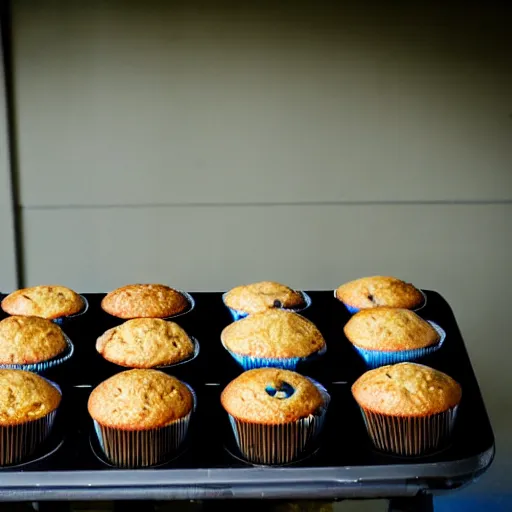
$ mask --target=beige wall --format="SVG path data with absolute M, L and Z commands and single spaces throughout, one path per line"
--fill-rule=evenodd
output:
M 0 60 L 0 98 L 0 293 L 12 289 L 17 286 L 17 276 L 15 264 L 15 245 L 14 241 L 13 208 L 11 194 L 11 181 L 9 151 L 8 134 L 8 126 L 6 106 L 6 93 L 3 79 L 4 75 L 3 62 Z M 0 50 L 2 50 L 2 44 L 0 39 Z
M 132 2 L 23 1 L 14 2 L 14 50 L 21 191 L 27 284 L 58 281 L 85 291 L 107 290 L 131 281 L 162 281 L 191 290 L 220 290 L 241 282 L 272 277 L 303 288 L 331 288 L 345 280 L 370 273 L 391 273 L 442 293 L 452 302 L 471 353 L 500 442 L 494 478 L 483 479 L 480 489 L 503 488 L 512 446 L 507 432 L 512 426 L 508 403 L 512 377 L 502 350 L 510 338 L 508 294 L 511 288 L 510 255 L 512 248 L 512 66 L 507 49 L 512 41 L 502 14 L 494 11 L 455 13 L 412 8 L 405 3 L 395 8 L 328 7 L 324 2 L 271 3 L 250 1 L 229 9 L 224 3 Z

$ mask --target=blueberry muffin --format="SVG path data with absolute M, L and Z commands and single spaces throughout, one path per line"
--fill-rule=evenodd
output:
M 262 312 L 274 308 L 282 308 L 286 309 L 299 310 L 305 307 L 305 302 L 303 293 L 293 290 L 287 286 L 279 283 L 268 281 L 264 281 L 236 287 L 226 293 L 224 297 L 224 302 L 228 308 L 246 315 Z
M 304 361 L 310 356 L 318 353 L 325 348 L 325 340 L 316 326 L 310 321 L 298 314 L 280 309 L 271 309 L 247 317 L 226 327 L 221 334 L 221 340 L 224 346 L 245 369 L 255 368 L 265 366 L 272 366 L 289 369 L 294 369 L 300 361 Z
M 403 281 L 394 277 L 380 276 L 373 276 L 359 279 L 346 283 L 338 287 L 336 291 L 336 297 L 348 307 L 349 311 L 354 312 L 363 309 L 375 308 L 385 306 L 395 308 L 411 309 L 413 310 L 422 306 L 425 300 L 422 292 L 411 284 Z
M 156 318 L 137 318 L 125 322 L 119 326 L 110 329 L 97 339 L 96 349 L 106 360 L 122 366 L 133 368 L 151 368 L 179 363 L 191 357 L 194 353 L 194 345 L 191 339 L 183 329 L 175 323 Z
M 283 464 L 296 459 L 312 445 L 322 430 L 329 398 L 324 389 L 306 377 L 294 372 L 272 368 L 260 368 L 245 372 L 229 384 L 222 392 L 221 402 L 229 417 L 240 452 L 248 461 L 264 464 Z
M 0 465 L 7 465 L 19 463 L 28 457 L 45 441 L 52 429 L 56 413 L 61 401 L 61 392 L 49 382 L 36 374 L 20 370 L 0 369 L 0 433 L 5 449 L 0 450 Z
M 2 310 L 11 315 L 28 316 L 36 316 L 48 319 L 54 319 L 74 315 L 84 310 L 85 304 L 81 296 L 72 290 L 63 286 L 53 285 L 40 285 L 15 291 L 4 298 L 1 304 Z
M 181 445 L 186 435 L 190 418 L 194 405 L 194 398 L 188 386 L 174 377 L 156 370 L 146 369 L 136 369 L 119 373 L 103 382 L 92 391 L 88 403 L 88 411 L 94 422 L 96 433 L 105 456 L 113 464 L 120 467 L 139 467 L 155 465 L 166 461 Z
M 24 316 L 10 316 L 0 322 L 0 365 L 25 365 L 41 363 L 52 359 L 64 353 L 68 348 L 68 343 L 65 336 L 60 327 L 51 321 L 43 318 Z
M 415 361 L 434 353 L 440 349 L 445 338 L 445 333 L 443 329 L 433 322 L 424 320 L 411 310 L 396 308 L 381 307 L 370 309 L 364 309 L 355 314 L 347 323 L 344 328 L 345 335 L 370 368 L 407 361 Z
M 160 284 L 132 284 L 117 289 L 107 294 L 103 299 L 101 303 L 102 309 L 111 315 L 122 319 L 145 318 L 168 318 L 182 313 L 191 307 L 186 295 L 170 287 Z
M 380 308 L 362 310 L 351 317 L 343 329 L 348 340 L 356 346 L 363 349 L 385 351 L 401 351 L 425 348 L 434 345 L 439 342 L 440 335 L 431 324 L 410 310 L 397 308 L 379 307 Z
M 429 367 L 413 363 L 401 363 L 371 370 L 362 375 L 352 386 L 352 394 L 362 411 L 369 436 L 378 449 L 401 455 L 421 455 L 443 447 L 448 441 L 452 433 L 457 409 L 462 397 L 461 387 L 455 380 L 443 373 Z

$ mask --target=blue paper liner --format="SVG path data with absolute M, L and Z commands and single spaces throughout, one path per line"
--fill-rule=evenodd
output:
M 242 456 L 249 462 L 264 465 L 282 465 L 295 461 L 315 445 L 324 427 L 327 410 L 331 399 L 329 394 L 325 388 L 315 380 L 308 378 L 321 392 L 324 399 L 324 405 L 317 412 L 295 422 L 272 425 L 253 423 L 240 420 L 228 414 L 229 419 L 234 435 L 237 446 Z
M 42 373 L 52 368 L 59 366 L 69 360 L 74 355 L 74 345 L 66 334 L 63 333 L 68 348 L 62 353 L 51 359 L 37 363 L 27 364 L 0 364 L 0 369 L 12 369 L 29 371 L 35 373 Z
M 67 322 L 85 314 L 88 310 L 89 308 L 89 304 L 87 299 L 82 295 L 80 295 L 81 299 L 83 300 L 84 306 L 79 312 L 71 315 L 65 316 L 60 317 L 52 320 L 55 324 L 61 325 Z
M 197 395 L 190 385 L 184 383 L 191 392 L 193 399 L 193 408 L 187 415 L 163 427 L 146 430 L 126 430 L 103 426 L 93 419 L 94 429 L 101 449 L 108 462 L 117 467 L 128 469 L 157 466 L 167 462 L 177 453 L 187 436 L 191 419 L 197 407 Z
M 360 311 L 360 308 L 355 307 L 348 304 L 340 300 L 337 296 L 337 290 L 334 290 L 334 297 L 343 304 L 350 314 L 355 314 Z M 415 312 L 419 311 L 425 307 L 427 303 L 427 297 L 425 293 L 421 290 L 419 290 L 423 297 L 423 301 L 421 305 L 417 308 L 411 310 Z
M 327 346 L 326 344 L 318 351 L 306 357 L 284 358 L 272 358 L 256 357 L 238 354 L 228 349 L 223 343 L 224 347 L 235 360 L 244 370 L 248 370 L 265 367 L 269 367 L 295 371 L 299 365 L 312 363 L 325 354 L 327 350 Z
M 438 325 L 431 321 L 427 322 L 435 329 L 439 336 L 439 341 L 434 345 L 423 348 L 411 350 L 385 352 L 383 351 L 363 349 L 354 345 L 355 349 L 364 360 L 368 368 L 372 368 L 404 362 L 412 362 L 432 354 L 441 348 L 446 338 L 446 332 Z
M 0 466 L 8 466 L 18 464 L 22 462 L 36 452 L 37 448 L 48 438 L 52 430 L 58 410 L 58 408 L 41 418 L 16 425 L 4 426 L 0 426 Z M 62 392 L 59 386 L 53 382 L 46 379 L 45 380 L 58 390 L 62 397 Z
M 299 307 L 293 308 L 279 308 L 284 310 L 298 313 L 306 309 L 311 306 L 312 301 L 309 295 L 303 291 L 297 291 L 301 294 L 303 301 L 303 305 Z M 227 292 L 222 295 L 222 299 L 225 305 L 228 308 L 235 322 L 248 316 L 249 316 L 249 313 L 233 309 L 226 305 L 225 301 L 225 297 L 228 292 Z

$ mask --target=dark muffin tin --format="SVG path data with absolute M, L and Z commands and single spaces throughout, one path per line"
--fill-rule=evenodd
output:
M 198 402 L 188 440 L 180 454 L 167 464 L 152 469 L 132 470 L 116 470 L 103 461 L 92 432 L 92 423 L 87 412 L 87 400 L 92 387 L 122 369 L 103 360 L 95 350 L 96 338 L 106 330 L 121 322 L 102 311 L 99 304 L 104 294 L 86 294 L 90 307 L 87 313 L 64 324 L 63 329 L 74 343 L 75 353 L 72 360 L 44 374 L 62 386 L 64 397 L 55 432 L 34 456 L 35 460 L 16 467 L 0 467 L 0 500 L 82 499 L 197 499 L 220 498 L 325 498 L 413 496 L 423 492 L 436 492 L 457 488 L 472 481 L 489 467 L 494 455 L 494 437 L 480 392 L 461 335 L 450 307 L 438 293 L 427 290 L 428 304 L 419 313 L 422 317 L 438 323 L 447 333 L 446 341 L 440 350 L 422 362 L 447 373 L 462 384 L 463 394 L 455 433 L 451 445 L 443 451 L 425 457 L 411 458 L 392 457 L 375 451 L 368 440 L 361 415 L 350 394 L 350 386 L 365 370 L 364 364 L 343 335 L 343 327 L 351 315 L 329 292 L 308 292 L 313 304 L 302 313 L 317 325 L 326 338 L 328 349 L 325 356 L 307 367 L 307 374 L 324 385 L 332 396 L 325 432 L 320 443 L 312 452 L 295 463 L 279 467 L 254 466 L 245 462 L 236 451 L 226 416 L 220 405 L 220 394 L 224 386 L 243 371 L 220 343 L 220 332 L 232 319 L 219 293 L 192 293 L 197 305 L 191 312 L 174 320 L 199 341 L 202 350 L 194 360 L 166 371 L 184 380 L 196 390 Z

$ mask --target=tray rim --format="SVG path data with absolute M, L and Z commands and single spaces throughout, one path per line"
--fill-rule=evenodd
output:
M 367 497 L 377 490 L 380 497 L 409 496 L 412 489 L 425 491 L 425 481 L 430 478 L 439 478 L 439 469 L 443 470 L 443 478 L 462 481 L 455 488 L 485 471 L 494 459 L 495 449 L 494 445 L 476 456 L 451 462 L 401 465 L 387 465 L 385 474 L 376 466 L 319 467 L 314 469 L 306 467 L 284 468 L 249 468 L 125 470 L 107 469 L 99 471 L 38 471 L 23 473 L 23 479 L 19 472 L 3 473 L 0 486 L 0 500 L 16 501 L 21 500 L 44 500 L 77 498 L 94 500 L 103 499 L 129 499 L 137 496 L 146 499 L 156 499 L 165 495 L 166 499 L 181 499 L 185 492 L 188 499 L 269 498 L 295 499 L 303 494 L 313 498 Z M 411 474 L 415 474 L 415 482 L 411 482 Z

